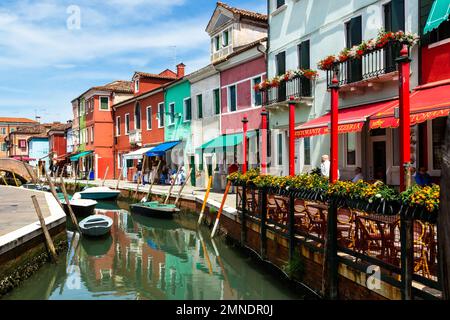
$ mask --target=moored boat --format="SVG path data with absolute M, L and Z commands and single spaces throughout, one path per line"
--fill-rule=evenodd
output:
M 116 200 L 120 193 L 120 191 L 118 190 L 114 190 L 108 187 L 91 187 L 79 192 L 77 192 L 74 196 L 74 198 L 97 200 Z
M 138 203 L 130 205 L 130 208 L 133 213 L 137 213 L 156 218 L 168 219 L 172 218 L 174 213 L 179 213 L 180 209 L 175 206 L 177 205 L 171 204 L 163 204 L 156 202 L 147 202 L 145 203 Z
M 75 215 L 83 217 L 92 215 L 93 214 L 98 202 L 94 200 L 86 199 L 73 199 L 69 200 L 71 207 Z M 65 201 L 66 200 L 61 200 L 62 205 L 63 204 L 65 212 L 68 213 L 68 207 Z
M 95 237 L 99 237 L 110 233 L 111 228 L 113 223 L 112 219 L 106 216 L 102 215 L 93 215 L 86 218 L 79 222 L 79 226 L 83 234 L 88 236 Z

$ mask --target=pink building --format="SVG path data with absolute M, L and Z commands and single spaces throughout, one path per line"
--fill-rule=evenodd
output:
M 243 129 L 242 119 L 246 115 L 248 119 L 249 140 L 248 141 L 249 150 L 248 157 L 248 163 L 250 167 L 255 166 L 259 163 L 259 151 L 260 145 L 259 130 L 261 126 L 262 96 L 260 92 L 255 91 L 254 86 L 262 81 L 266 78 L 266 61 L 265 57 L 267 38 L 262 38 L 243 47 L 225 58 L 215 63 L 216 69 L 220 71 L 221 91 L 221 128 L 222 134 L 228 135 L 242 133 Z M 241 163 L 242 155 L 242 145 L 238 144 L 233 150 L 227 150 L 226 161 L 227 164 L 231 163 L 235 156 Z

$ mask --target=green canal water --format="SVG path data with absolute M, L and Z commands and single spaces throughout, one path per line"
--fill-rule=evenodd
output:
M 232 245 L 222 238 L 210 240 L 210 231 L 207 227 L 196 228 L 196 216 L 185 212 L 173 220 L 158 220 L 138 215 L 131 214 L 127 203 L 118 202 L 117 204 L 101 203 L 97 213 L 109 216 L 114 222 L 110 237 L 98 240 L 74 237 L 72 232 L 68 231 L 69 247 L 66 255 L 61 255 L 57 265 L 47 264 L 3 299 L 11 299 L 89 300 L 96 299 L 149 299 L 154 300 L 177 299 L 183 300 L 226 299 L 306 299 L 305 291 L 288 283 L 281 274 L 271 270 L 256 258 L 250 257 L 249 253 Z

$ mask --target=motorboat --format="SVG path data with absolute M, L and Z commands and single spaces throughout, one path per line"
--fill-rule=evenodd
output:
M 106 216 L 102 215 L 93 215 L 86 218 L 79 222 L 79 226 L 83 235 L 94 237 L 100 237 L 110 233 L 111 228 L 113 223 L 112 219 Z
M 73 197 L 75 199 L 81 199 L 102 200 L 116 200 L 121 192 L 118 190 L 114 190 L 108 187 L 90 187 L 88 188 L 87 188 L 82 191 L 75 193 Z

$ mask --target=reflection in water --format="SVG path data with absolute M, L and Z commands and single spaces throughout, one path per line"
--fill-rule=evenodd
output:
M 182 300 L 203 299 L 303 299 L 302 293 L 291 289 L 281 282 L 278 276 L 262 271 L 258 264 L 243 253 L 227 246 L 223 240 L 210 240 L 209 230 L 195 228 L 196 218 L 185 215 L 175 220 L 164 221 L 130 214 L 126 203 L 119 203 L 119 207 L 103 204 L 97 212 L 113 219 L 111 235 L 100 240 L 95 239 L 73 237 L 73 233 L 68 232 L 70 245 L 66 256 L 61 256 L 57 266 L 50 264 L 46 265 L 20 287 L 5 298 L 10 299 L 178 299 Z

